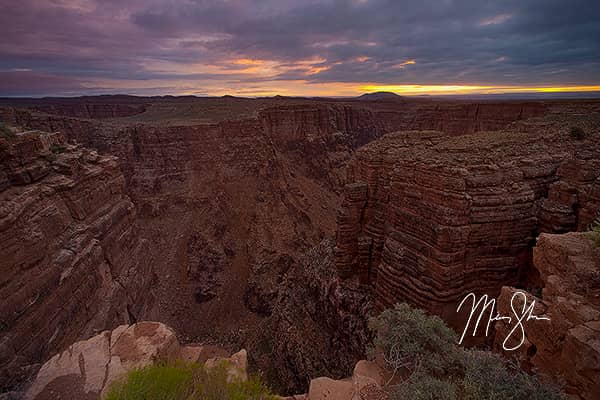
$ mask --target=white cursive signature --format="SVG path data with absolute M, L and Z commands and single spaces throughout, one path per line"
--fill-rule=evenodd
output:
M 490 326 L 493 321 L 505 320 L 509 325 L 513 322 L 513 318 L 516 318 L 516 323 L 507 335 L 502 344 L 504 351 L 512 351 L 517 349 L 525 342 L 525 332 L 523 323 L 532 320 L 551 320 L 547 317 L 534 315 L 533 311 L 535 304 L 535 300 L 532 301 L 530 305 L 527 305 L 527 297 L 524 292 L 518 291 L 513 294 L 511 301 L 511 310 L 515 317 L 507 316 L 501 316 L 497 311 L 494 316 L 496 299 L 488 299 L 488 295 L 483 295 L 478 301 L 474 293 L 468 293 L 459 305 L 456 311 L 459 312 L 466 300 L 472 299 L 471 311 L 464 330 L 458 343 L 461 344 L 467 332 L 476 311 L 481 305 L 482 307 L 473 329 L 473 335 L 474 337 L 485 312 L 489 309 L 489 314 L 485 334 L 487 337 Z M 521 340 L 518 345 L 508 348 L 507 343 L 514 333 L 519 331 Z M 515 308 L 515 300 L 518 296 L 522 296 L 523 300 L 523 308 L 520 315 Z

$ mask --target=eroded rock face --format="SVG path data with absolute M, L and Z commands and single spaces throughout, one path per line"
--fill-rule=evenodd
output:
M 339 281 L 334 271 L 333 242 L 327 239 L 309 251 L 299 264 L 291 267 L 289 272 L 281 283 L 278 297 L 270 317 L 263 322 L 261 331 L 249 341 L 250 353 L 257 366 L 286 393 L 300 393 L 307 390 L 311 378 L 318 376 L 328 376 L 340 379 L 349 375 L 356 362 L 365 356 L 366 347 L 371 339 L 367 324 L 372 308 L 370 291 L 352 283 Z
M 455 312 L 458 303 L 468 292 L 483 293 L 496 297 L 502 285 L 523 283 L 527 280 L 534 238 L 541 231 L 561 231 L 581 228 L 590 223 L 600 207 L 597 196 L 600 176 L 600 132 L 597 113 L 583 117 L 558 123 L 545 120 L 514 126 L 511 131 L 449 138 L 436 133 L 402 133 L 390 134 L 360 149 L 349 168 L 349 181 L 338 220 L 336 243 L 336 266 L 340 277 L 356 279 L 375 288 L 377 307 L 384 308 L 401 301 L 407 301 L 442 316 L 451 324 L 458 319 Z M 584 124 L 589 134 L 586 140 L 573 140 L 568 133 L 569 124 Z
M 341 380 L 336 380 L 326 377 L 320 377 L 311 380 L 308 392 L 306 396 L 306 400 L 389 400 L 389 394 L 382 388 L 390 374 L 375 363 L 365 360 L 361 360 L 356 363 L 351 377 Z
M 597 379 L 600 373 L 600 250 L 586 233 L 568 233 L 564 234 L 541 234 L 534 250 L 534 265 L 540 276 L 544 286 L 540 297 L 526 293 L 528 306 L 535 300 L 534 314 L 551 320 L 531 320 L 524 323 L 525 342 L 515 351 L 503 351 L 519 345 L 521 339 L 521 334 L 512 335 L 504 348 L 503 343 L 514 324 L 509 325 L 502 321 L 496 323 L 495 349 L 517 359 L 523 367 L 559 385 L 564 386 L 565 392 L 576 398 L 591 400 L 600 397 L 600 383 Z M 510 287 L 503 287 L 497 305 L 499 314 L 514 316 L 511 306 L 511 301 L 517 289 Z M 515 310 L 522 310 L 523 299 L 520 295 L 514 299 Z
M 154 278 L 147 242 L 139 236 L 134 205 L 124 191 L 124 178 L 114 157 L 98 155 L 95 151 L 67 144 L 60 134 L 31 132 L 0 139 L 0 159 L 2 168 L 0 175 L 0 295 L 3 299 L 0 305 L 0 387 L 8 387 L 35 371 L 35 365 L 76 340 L 112 326 L 133 321 L 141 316 L 152 314 L 152 292 L 150 288 Z

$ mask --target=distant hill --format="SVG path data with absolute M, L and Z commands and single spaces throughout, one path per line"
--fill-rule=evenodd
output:
M 385 101 L 393 100 L 400 100 L 404 98 L 392 92 L 379 91 L 381 92 L 366 93 L 362 95 L 357 97 L 358 100 L 377 101 L 387 100 Z

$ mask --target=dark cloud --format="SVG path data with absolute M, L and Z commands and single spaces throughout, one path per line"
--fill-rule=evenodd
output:
M 185 81 L 211 91 L 205 85 L 211 81 L 247 83 L 248 89 L 263 81 L 305 80 L 312 83 L 367 82 L 389 84 L 562 85 L 600 85 L 600 3 L 594 0 L 516 0 L 493 1 L 469 0 L 332 0 L 328 1 L 232 0 L 223 1 L 189 0 L 176 1 L 142 0 L 125 1 L 109 0 L 22 0 L 18 1 L 0 0 L 4 3 L 0 17 L 0 95 L 19 94 L 19 85 L 24 88 L 22 93 L 59 93 L 98 88 L 117 91 L 167 87 L 178 88 L 183 84 L 166 85 L 168 81 Z M 35 79 L 21 85 L 7 79 L 20 79 L 22 70 L 47 80 Z M 264 60 L 263 64 L 233 63 L 236 59 Z M 27 89 L 33 82 L 39 83 L 39 90 Z M 134 82 L 149 82 L 146 86 Z

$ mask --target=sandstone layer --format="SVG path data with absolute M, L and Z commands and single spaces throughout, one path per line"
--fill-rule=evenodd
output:
M 95 151 L 67 144 L 59 133 L 29 132 L 0 138 L 0 272 L 0 296 L 3 300 L 0 306 L 0 387 L 9 387 L 35 370 L 35 365 L 80 338 L 88 337 L 98 331 L 151 314 L 152 299 L 151 284 L 155 279 L 147 241 L 141 238 L 137 224 L 135 207 L 125 192 L 125 181 L 115 157 L 98 155 Z
M 342 207 L 339 213 L 336 241 L 336 267 L 340 276 L 347 279 L 352 278 L 374 287 L 376 305 L 382 309 L 400 301 L 406 301 L 440 315 L 450 322 L 458 320 L 455 311 L 460 299 L 470 292 L 496 297 L 503 285 L 515 285 L 536 282 L 530 275 L 531 253 L 535 237 L 541 232 L 561 232 L 586 227 L 600 209 L 600 118 L 598 112 L 557 121 L 549 118 L 514 125 L 507 131 L 449 138 L 437 133 L 414 132 L 390 134 L 360 149 L 349 167 L 349 183 L 346 187 Z M 569 126 L 582 126 L 588 137 L 581 140 L 570 137 Z
M 590 400 L 600 397 L 600 383 L 597 378 L 600 374 L 600 248 L 591 238 L 591 233 L 568 233 L 564 234 L 541 234 L 534 249 L 534 266 L 539 273 L 544 287 L 538 296 L 526 292 L 527 306 L 535 302 L 534 315 L 551 320 L 529 320 L 524 323 L 524 343 L 515 351 L 503 351 L 518 345 L 523 338 L 519 331 L 508 339 L 504 347 L 503 344 L 516 323 L 497 322 L 494 344 L 496 350 L 516 359 L 526 369 L 536 373 L 563 387 L 572 398 Z M 513 298 L 518 289 L 503 286 L 497 305 L 499 314 L 515 317 L 513 307 L 521 316 L 525 299 L 520 294 Z

